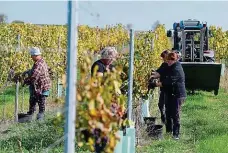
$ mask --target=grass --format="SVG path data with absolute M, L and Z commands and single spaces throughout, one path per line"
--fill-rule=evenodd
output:
M 6 119 L 4 120 L 12 119 L 14 116 L 15 98 L 15 94 L 16 92 L 15 87 L 9 87 L 5 89 L 3 93 L 0 94 L 0 121 Z M 25 88 L 20 87 L 19 90 L 19 111 L 22 112 L 24 108 L 25 109 L 28 108 L 29 94 L 28 88 L 24 87 Z M 24 102 L 22 102 L 23 100 L 22 95 L 23 89 L 24 91 Z
M 181 136 L 179 141 L 173 140 L 171 136 L 164 133 L 164 139 L 159 141 L 160 140 L 153 140 L 149 146 L 139 147 L 137 152 L 150 153 L 202 153 L 228 153 L 228 146 L 227 148 L 228 141 L 228 136 L 227 132 L 228 126 L 228 117 L 227 119 L 228 111 L 228 103 L 227 99 L 228 93 L 221 90 L 218 96 L 214 96 L 213 93 L 203 92 L 198 93 L 192 96 L 188 96 L 188 98 L 182 108 L 181 125 Z
M 228 127 L 228 99 L 227 101 L 228 93 L 221 89 L 218 96 L 214 96 L 214 94 L 209 92 L 200 92 L 195 95 L 188 96 L 188 97 L 182 108 L 181 121 L 181 136 L 179 141 L 174 141 L 170 135 L 166 135 L 164 129 L 164 136 L 163 140 L 151 140 L 150 144 L 145 146 L 137 146 L 137 152 L 144 153 L 228 153 L 228 135 L 227 131 Z M 6 131 L 0 131 L 0 153 L 22 152 L 27 153 L 38 153 L 42 152 L 63 136 L 63 125 L 56 127 L 53 123 L 53 114 L 49 114 L 45 121 L 41 122 L 37 122 L 18 124 L 11 125 Z M 14 106 L 14 88 L 10 89 L 7 89 L 8 95 L 7 105 Z M 63 152 L 63 141 L 61 143 L 51 148 L 48 152 L 58 153 Z M 159 113 L 157 109 L 157 102 L 153 102 L 152 108 L 156 108 L 152 115 L 159 117 Z M 89 153 L 86 150 L 77 148 L 79 153 Z M 3 107 L 3 105 L 0 102 L 0 114 Z M 227 80 L 223 80 L 222 85 L 227 84 Z
M 203 92 L 198 93 L 192 96 L 188 96 L 187 100 L 184 104 L 182 108 L 181 125 L 181 139 L 178 141 L 173 140 L 171 136 L 164 133 L 164 138 L 161 140 L 152 140 L 150 145 L 138 147 L 136 152 L 149 153 L 217 153 L 228 153 L 228 146 L 227 148 L 228 141 L 228 136 L 227 132 L 228 126 L 228 103 L 227 99 L 228 93 L 221 91 L 218 96 L 214 96 L 213 93 Z M 25 152 L 36 153 L 43 152 L 45 148 L 46 148 L 52 144 L 57 140 L 63 136 L 63 125 L 57 127 L 52 123 L 53 115 L 51 115 L 43 122 L 37 122 L 22 124 L 13 125 L 9 128 L 7 133 L 0 133 L 0 153 L 7 152 Z M 56 153 L 63 152 L 63 142 L 48 151 Z M 81 153 L 87 151 L 78 151 Z
M 0 94 L 0 121 L 3 120 L 9 120 L 14 118 L 15 100 L 15 92 L 16 94 L 15 86 L 11 86 L 13 87 L 8 87 L 1 93 Z M 20 85 L 19 92 L 19 101 L 18 105 L 19 109 L 19 112 L 24 113 L 25 113 L 28 111 L 29 103 L 29 91 L 28 87 L 21 87 Z M 47 100 L 48 100 L 48 103 L 55 101 L 54 97 L 56 97 L 57 87 L 55 86 L 53 86 L 53 94 L 51 89 L 51 93 Z M 23 90 L 24 92 L 24 96 L 23 95 Z M 57 83 L 55 82 L 54 82 L 55 84 Z M 23 96 L 24 98 L 23 100 Z
M 7 131 L 1 133 L 0 140 L 0 153 L 7 152 L 29 152 L 33 153 L 38 152 L 36 153 L 41 152 L 51 144 L 63 136 L 63 128 L 61 127 L 55 127 L 52 121 L 53 116 L 49 117 L 43 122 L 36 122 L 19 124 L 11 126 Z M 58 144 L 57 147 L 54 152 L 62 152 L 62 148 L 61 147 L 60 149 Z
M 46 106 L 46 114 L 47 112 L 46 119 L 42 122 L 34 121 L 30 123 L 24 123 L 12 124 L 12 122 L 7 122 L 14 117 L 15 88 L 11 87 L 4 90 L 4 94 L 0 98 L 0 153 L 6 153 L 4 152 L 11 153 L 17 152 L 30 153 L 38 153 L 43 152 L 54 143 L 58 140 L 63 137 L 64 134 L 63 129 L 64 131 L 63 125 L 57 126 L 52 122 L 55 117 L 56 113 L 56 108 L 60 108 L 58 107 L 61 106 L 61 103 L 55 103 L 55 98 L 53 102 L 52 96 L 51 94 Z M 49 150 L 48 152 L 63 153 L 63 140 L 60 143 Z M 28 88 L 24 88 L 24 107 L 25 111 L 27 111 L 29 103 L 28 104 L 29 98 L 29 93 Z M 19 99 L 19 110 L 21 111 L 22 92 L 22 88 L 20 88 Z M 5 115 L 6 122 L 1 122 L 3 112 L 7 113 Z M 5 99 L 3 98 L 5 94 Z
M 11 153 L 17 152 L 30 153 L 36 153 L 47 152 L 45 151 L 56 153 L 60 153 L 64 152 L 63 149 L 64 142 L 62 138 L 64 134 L 64 126 L 63 122 L 59 122 L 59 124 L 55 124 L 54 119 L 56 122 L 55 117 L 56 113 L 50 112 L 48 112 L 44 121 L 34 121 L 30 123 L 20 123 L 13 125 L 10 126 L 7 130 L 1 131 L 0 132 L 0 153 L 6 153 L 4 152 Z M 82 148 L 77 148 L 77 150 L 81 153 L 89 153 L 89 152 Z M 59 143 L 55 142 L 59 141 Z

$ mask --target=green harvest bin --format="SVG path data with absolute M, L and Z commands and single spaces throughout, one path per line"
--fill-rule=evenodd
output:
M 221 74 L 222 64 L 218 63 L 212 63 L 194 62 L 181 62 L 183 69 L 185 73 L 185 81 L 186 89 L 191 90 L 199 90 L 210 91 L 214 91 L 215 96 L 216 95 L 218 94 L 220 79 Z

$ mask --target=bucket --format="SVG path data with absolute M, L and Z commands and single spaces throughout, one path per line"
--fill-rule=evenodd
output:
M 163 137 L 163 125 L 154 125 L 152 129 L 149 133 L 149 137 L 150 136 L 156 139 L 162 139 Z
M 32 115 L 25 114 L 23 113 L 19 113 L 18 116 L 18 122 L 20 123 L 31 122 L 32 120 Z
M 154 126 L 156 119 L 156 117 L 145 117 L 143 118 L 145 123 L 145 124 L 149 125 L 153 124 Z
M 157 117 L 144 117 L 144 121 L 146 125 L 146 130 L 149 134 L 153 129 L 155 124 L 156 118 Z

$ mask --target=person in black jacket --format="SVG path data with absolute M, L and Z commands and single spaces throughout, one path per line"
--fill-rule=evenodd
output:
M 160 87 L 160 93 L 158 106 L 161 114 L 161 120 L 164 124 L 165 122 L 165 110 L 164 112 L 165 104 L 165 93 L 163 87 Z M 160 55 L 163 61 L 163 63 L 161 65 L 156 71 L 157 72 L 160 74 L 163 72 L 168 65 L 167 62 L 167 56 L 169 52 L 169 50 L 166 50 L 162 52 L 161 55 Z M 162 82 L 164 78 L 163 74 L 161 77 L 160 75 L 160 82 Z
M 91 75 L 92 77 L 95 76 L 103 77 L 104 81 L 105 79 L 105 73 L 110 72 L 111 72 L 115 69 L 115 65 L 114 67 L 113 62 L 117 59 L 118 53 L 115 47 L 105 47 L 101 52 L 101 59 L 98 60 L 94 62 L 91 68 Z M 95 140 L 95 152 L 98 153 L 104 152 L 106 146 L 109 141 L 109 138 L 107 137 L 101 137 L 101 131 L 99 128 L 95 128 L 94 131 L 94 133 L 89 133 L 88 130 L 84 130 L 83 133 L 88 137 L 89 135 L 93 135 Z M 113 102 L 110 109 L 113 115 L 116 115 L 119 108 L 118 104 Z M 125 118 L 127 114 L 126 115 L 126 111 L 122 118 Z M 119 94 L 121 93 L 116 93 Z
M 91 75 L 93 76 L 94 74 L 98 76 L 104 76 L 104 72 L 105 73 L 108 71 L 112 71 L 114 69 L 114 65 L 112 65 L 113 61 L 115 61 L 117 57 L 117 53 L 118 54 L 115 48 L 116 47 L 105 47 L 101 52 L 101 59 L 100 59 L 93 63 L 92 67 L 91 68 Z M 97 70 L 96 68 L 97 66 Z
M 166 94 L 165 96 L 166 98 L 165 102 L 166 114 L 166 132 L 172 132 L 173 134 L 174 139 L 179 139 L 180 127 L 180 114 L 181 106 L 185 100 L 187 96 L 186 94 L 185 83 L 185 75 L 182 67 L 175 52 L 173 52 L 168 54 L 167 61 L 168 65 L 162 75 L 166 76 L 165 77 L 162 81 L 157 83 L 156 86 L 165 88 L 164 89 Z

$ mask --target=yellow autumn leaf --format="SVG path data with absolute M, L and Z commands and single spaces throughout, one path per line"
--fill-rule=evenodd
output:
M 120 88 L 118 87 L 120 87 L 120 83 L 117 81 L 112 82 L 114 83 L 115 92 L 118 94 L 121 94 Z
M 82 101 L 82 98 L 80 94 L 78 92 L 77 95 L 77 99 L 78 101 Z
M 85 144 L 82 142 L 78 142 L 78 146 L 81 147 Z
M 116 142 L 115 144 L 116 140 L 115 142 L 115 137 L 113 136 L 111 136 L 109 140 L 109 145 L 111 148 L 115 148 Z

